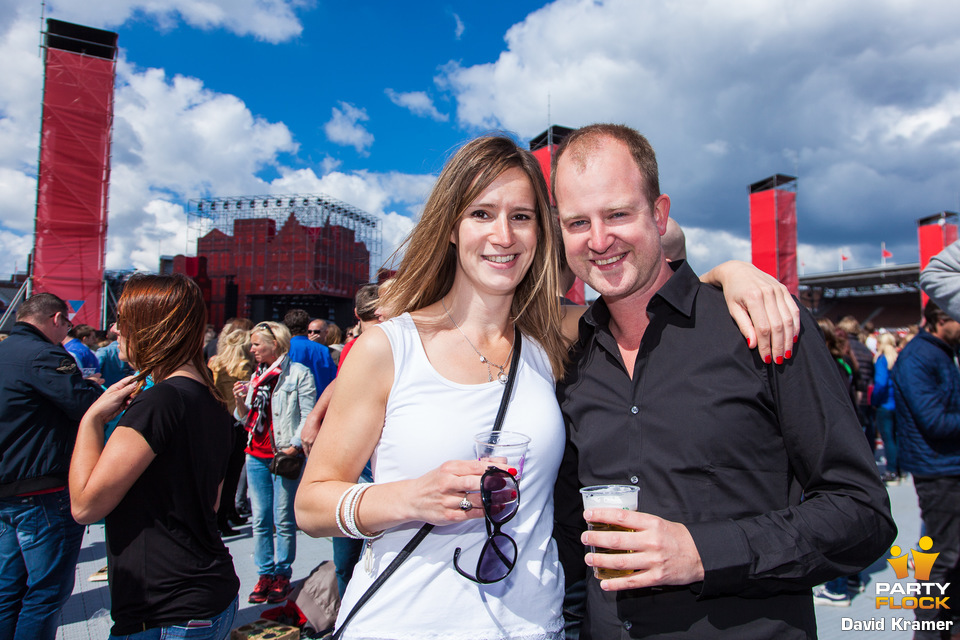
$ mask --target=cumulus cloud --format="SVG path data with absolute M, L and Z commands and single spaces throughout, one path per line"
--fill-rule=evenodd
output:
M 98 0 L 93 8 L 87 0 L 54 0 L 47 3 L 51 15 L 57 18 L 105 28 L 115 27 L 134 17 L 145 17 L 155 20 L 161 28 L 171 29 L 182 23 L 204 30 L 222 28 L 241 36 L 252 36 L 260 40 L 275 43 L 289 40 L 301 35 L 302 27 L 296 10 L 309 6 L 308 0 Z
M 897 0 L 860 0 L 840 4 L 821 0 L 804 3 L 752 0 L 735 4 L 698 0 L 679 5 L 628 0 L 559 0 L 530 14 L 506 33 L 506 48 L 495 61 L 468 66 L 454 61 L 443 67 L 436 84 L 455 96 L 457 122 L 473 131 L 502 128 L 530 137 L 543 130 L 548 98 L 553 122 L 574 127 L 598 121 L 626 122 L 647 134 L 659 154 L 662 184 L 689 225 L 749 238 L 746 185 L 772 174 L 799 172 L 799 238 L 810 246 L 896 244 L 896 255 L 915 254 L 915 218 L 956 207 L 957 167 L 960 163 L 960 96 L 955 81 L 960 59 L 960 36 L 953 27 L 960 19 L 960 5 L 948 0 L 935 0 L 922 10 Z M 856 252 L 848 267 L 878 264 L 872 252 Z
M 374 141 L 374 136 L 359 123 L 368 121 L 369 117 L 365 110 L 345 102 L 340 102 L 340 108 L 332 107 L 332 118 L 324 126 L 324 130 L 329 140 L 334 143 L 346 146 L 353 146 L 361 154 L 365 154 Z
M 389 88 L 384 91 L 389 99 L 396 105 L 409 110 L 415 115 L 423 117 L 427 117 L 440 122 L 445 122 L 449 120 L 449 116 L 438 111 L 432 100 L 426 93 L 422 91 L 401 93 Z

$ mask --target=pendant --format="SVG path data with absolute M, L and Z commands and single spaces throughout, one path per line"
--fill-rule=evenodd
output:
M 502 371 L 497 375 L 498 379 L 502 384 L 506 384 L 510 376 L 503 371 Z

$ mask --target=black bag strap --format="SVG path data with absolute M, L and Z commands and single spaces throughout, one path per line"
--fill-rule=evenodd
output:
M 412 553 L 433 528 L 434 524 L 426 523 L 418 531 L 415 535 L 403 548 L 394 559 L 370 586 L 358 600 L 340 627 L 332 636 L 332 640 L 340 640 L 347 625 L 358 612 L 383 584 Z M 493 432 L 501 430 L 504 419 L 518 369 L 521 346 L 521 331 L 515 327 L 515 340 L 509 373 L 493 428 Z

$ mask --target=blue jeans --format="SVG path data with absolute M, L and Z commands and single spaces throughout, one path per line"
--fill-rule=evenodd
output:
M 108 640 L 226 640 L 229 636 L 238 607 L 238 601 L 236 597 L 231 604 L 221 613 L 209 619 L 203 620 L 191 620 L 185 625 L 176 625 L 149 629 L 145 631 L 127 635 L 117 636 L 111 634 Z
M 879 407 L 876 411 L 876 425 L 884 444 L 885 456 L 887 461 L 886 466 L 886 471 L 892 473 L 900 474 L 898 455 L 898 449 L 895 436 L 895 412 Z
M 68 490 L 41 495 L 0 499 L 0 640 L 51 640 L 55 639 L 59 612 L 73 590 L 76 566 L 84 529 L 71 516 Z
M 294 510 L 294 500 L 299 481 L 274 475 L 269 470 L 270 460 L 258 458 L 247 454 L 246 467 L 248 483 L 248 493 L 251 503 L 254 546 L 254 559 L 259 576 L 284 576 L 288 578 L 292 575 L 292 566 L 296 553 L 296 524 Z M 276 533 L 276 549 L 274 545 L 274 529 Z

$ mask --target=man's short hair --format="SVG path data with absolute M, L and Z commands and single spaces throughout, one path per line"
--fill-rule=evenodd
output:
M 309 314 L 304 309 L 290 309 L 284 316 L 284 323 L 290 331 L 292 336 L 306 335 L 311 319 Z
M 379 285 L 375 283 L 371 283 L 360 286 L 355 296 L 355 308 L 357 316 L 360 320 L 369 321 L 376 320 L 376 311 L 379 305 Z
M 928 330 L 932 332 L 936 330 L 936 328 L 940 321 L 954 319 L 943 310 L 931 299 L 927 303 L 923 310 L 923 316 L 927 324 Z
M 91 335 L 96 333 L 95 329 L 91 326 L 86 324 L 79 324 L 71 328 L 68 333 L 69 337 L 78 339 L 82 341 Z
M 41 321 L 59 312 L 67 316 L 69 310 L 67 304 L 56 295 L 49 293 L 39 293 L 32 296 L 21 304 L 18 309 L 16 317 L 18 321 L 36 320 Z
M 590 154 L 597 149 L 605 138 L 611 138 L 624 144 L 635 161 L 643 179 L 646 198 L 651 206 L 660 195 L 658 166 L 654 150 L 648 139 L 634 129 L 625 125 L 602 123 L 585 126 L 578 129 L 564 138 L 552 160 L 551 177 L 552 200 L 556 201 L 557 185 L 557 168 L 559 160 L 565 153 L 572 154 L 572 160 L 578 168 L 584 167 Z

